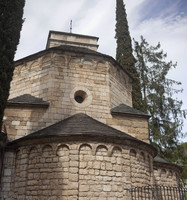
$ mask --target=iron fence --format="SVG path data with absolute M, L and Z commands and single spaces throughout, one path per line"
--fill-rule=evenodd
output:
M 187 200 L 187 188 L 174 187 L 164 186 L 160 186 L 154 185 L 156 186 L 148 186 L 131 188 L 130 191 L 131 195 L 131 199 L 134 200 Z

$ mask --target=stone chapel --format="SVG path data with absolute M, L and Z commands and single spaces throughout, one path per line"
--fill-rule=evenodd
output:
M 131 87 L 133 79 L 112 57 L 98 52 L 98 37 L 54 31 L 50 31 L 47 42 L 46 49 L 16 61 L 14 74 L 11 86 L 10 95 L 5 112 L 4 121 L 8 140 L 1 163 L 1 191 L 0 195 L 2 200 L 120 200 L 127 200 L 131 198 L 128 189 L 138 187 L 153 185 L 178 186 L 181 167 L 171 163 L 157 156 L 156 149 L 150 144 L 148 126 L 149 115 L 137 110 L 132 107 Z

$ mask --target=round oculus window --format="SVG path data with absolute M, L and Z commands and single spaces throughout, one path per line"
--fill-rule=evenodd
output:
M 74 97 L 75 101 L 80 104 L 84 102 L 87 98 L 88 97 L 87 93 L 81 90 L 79 90 L 75 92 Z
M 92 95 L 90 91 L 86 88 L 81 86 L 78 86 L 76 87 L 71 91 L 70 96 L 71 102 L 76 106 L 82 108 L 90 105 L 92 101 Z

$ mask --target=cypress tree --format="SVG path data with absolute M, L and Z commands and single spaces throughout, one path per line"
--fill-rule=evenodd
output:
M 131 40 L 127 19 L 127 16 L 123 0 L 116 0 L 116 30 L 115 28 L 116 33 L 115 37 L 117 42 L 116 57 L 116 59 L 123 68 L 132 76 L 134 80 L 132 86 L 132 99 L 133 107 L 139 110 L 145 111 L 144 110 L 144 108 L 142 100 L 141 90 L 139 78 L 135 65 L 135 59 L 133 55 Z
M 10 83 L 12 79 L 14 69 L 14 65 L 13 62 L 18 43 L 19 43 L 20 33 L 22 26 L 23 20 L 22 20 L 24 4 L 25 4 L 25 0 L 0 0 L 0 130 L 2 126 L 2 121 L 4 113 L 4 111 L 9 94 L 10 87 Z

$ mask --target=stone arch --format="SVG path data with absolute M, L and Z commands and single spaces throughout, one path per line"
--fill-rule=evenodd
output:
M 26 197 L 28 198 L 35 199 L 36 197 L 35 192 L 37 187 L 40 189 L 40 193 L 37 195 L 42 199 L 47 199 L 52 195 L 57 198 L 60 193 L 66 199 L 67 194 L 64 193 L 68 191 L 69 185 L 69 148 L 65 145 L 60 145 L 56 149 L 56 145 L 57 144 L 54 143 L 50 144 L 46 144 L 39 146 L 40 150 L 40 155 L 39 153 L 36 157 L 36 163 L 28 165 L 27 179 L 26 188 Z M 56 152 L 57 149 L 57 155 L 53 152 Z M 68 158 L 68 160 L 65 159 Z M 62 154 L 60 153 L 63 152 Z
M 67 199 L 67 194 L 70 187 L 69 183 L 70 171 L 69 173 L 70 163 L 70 150 L 69 146 L 64 144 L 59 144 L 57 148 L 56 152 L 55 156 L 56 155 L 55 159 L 57 160 L 57 167 L 53 170 L 57 170 L 56 175 L 57 175 L 59 180 L 58 181 L 58 189 L 60 193 L 62 193 L 63 198 Z
M 130 156 L 135 157 L 137 156 L 137 152 L 133 149 L 129 149 L 131 150 L 129 152 Z
M 167 176 L 168 178 L 172 178 L 173 175 L 172 170 L 169 170 Z
M 80 198 L 85 197 L 90 190 L 91 190 L 89 185 L 87 181 L 88 181 L 87 178 L 88 176 L 92 176 L 93 174 L 94 168 L 93 170 L 94 165 L 95 155 L 93 155 L 92 150 L 92 146 L 86 143 L 82 144 L 81 144 L 79 148 L 79 168 L 78 166 L 79 172 L 78 171 L 79 178 L 78 176 L 79 182 L 79 196 Z M 86 191 L 85 189 L 86 187 Z
M 38 154 L 38 150 L 36 146 L 34 146 L 30 147 L 30 149 L 28 150 L 28 154 L 29 160 L 35 158 L 36 158 L 36 154 Z
M 79 149 L 79 155 L 81 156 L 79 162 L 80 162 L 79 167 L 79 198 L 84 200 L 86 196 L 88 198 L 99 199 L 103 199 L 106 197 L 106 193 L 111 199 L 116 199 L 117 196 L 123 195 L 123 190 L 122 169 L 120 161 L 118 164 L 117 160 L 123 156 L 120 156 L 122 149 L 117 146 L 113 147 L 109 145 L 107 146 L 104 144 L 100 144 L 96 146 L 95 145 L 91 146 L 88 144 L 82 144 Z M 109 149 L 111 153 L 112 149 L 114 154 L 109 154 Z M 93 149 L 95 152 L 94 154 L 92 153 Z
M 100 67 L 104 67 L 102 66 L 106 63 L 102 60 L 101 60 L 97 62 L 97 66 Z
M 108 150 L 107 146 L 103 145 L 99 145 L 98 147 L 97 145 L 96 151 L 96 155 L 106 155 L 104 156 L 108 155 Z
M 59 145 L 56 152 L 56 155 L 62 159 L 60 160 L 69 161 L 69 147 L 67 145 L 63 144 L 61 145 Z
M 82 64 L 87 65 L 92 65 L 92 61 L 93 63 L 92 59 L 88 58 L 84 58 L 82 62 Z
M 80 65 L 81 61 L 81 58 L 74 55 L 71 55 L 71 64 L 75 64 L 79 63 Z M 65 59 L 65 56 L 64 57 Z
M 45 63 L 49 63 L 51 60 L 51 55 L 50 55 L 46 54 L 48 55 L 43 56 L 41 60 L 42 67 Z
M 118 174 L 118 178 L 121 177 L 122 177 L 122 170 L 123 172 L 122 167 L 122 149 L 120 147 L 116 146 L 114 146 L 112 150 L 111 159 L 110 157 L 111 161 L 110 159 L 111 162 L 106 164 L 108 164 L 108 166 L 111 166 L 111 169 L 109 168 L 111 170 L 113 170 L 114 174 Z M 107 165 L 106 166 L 107 168 Z
M 166 171 L 167 173 L 166 169 L 161 169 L 160 174 L 160 175 L 162 178 L 166 177 Z
M 59 155 L 57 153 L 60 148 L 65 148 L 69 150 L 70 150 L 70 147 L 68 145 L 64 144 L 59 144 L 58 146 L 57 144 L 56 151 L 56 155 Z
M 65 65 L 66 59 L 65 61 L 65 56 L 59 55 L 57 54 L 54 58 L 54 63 L 56 64 Z
M 88 170 L 92 168 L 93 166 L 93 160 L 94 160 L 93 156 L 92 149 L 91 145 L 87 144 L 81 144 L 79 148 L 79 164 L 80 174 L 84 174 L 83 170 L 81 169 L 86 169 Z M 88 173 L 89 175 L 89 170 Z
M 99 60 L 98 63 L 105 64 L 105 60 Z
M 87 150 L 89 149 L 92 150 L 92 146 L 90 144 L 84 143 L 86 144 L 81 144 L 79 148 L 79 151 L 84 149 L 84 150 L 88 149 Z
M 51 145 L 47 144 L 48 145 L 44 145 L 42 148 L 42 157 L 47 157 L 47 158 L 52 156 L 53 153 L 53 149 Z
M 56 149 L 57 149 L 63 146 L 63 147 L 67 147 L 70 151 L 70 146 L 66 144 L 60 143 L 57 145 L 56 144 Z
M 146 156 L 145 152 L 141 151 L 140 150 L 139 159 L 139 171 L 140 175 L 138 176 L 142 179 L 141 183 L 142 181 L 142 184 L 146 185 L 151 184 L 151 173 L 149 157 L 147 156 Z
M 38 147 L 39 146 L 31 146 L 28 151 L 29 152 L 28 157 L 27 175 L 25 190 L 26 190 L 26 194 L 27 196 L 29 192 L 27 192 L 28 188 L 33 187 L 38 185 L 38 181 L 40 177 L 39 178 L 40 170 L 40 161 L 42 158 L 40 157 L 40 153 Z
M 114 156 L 119 157 L 117 156 L 121 156 L 122 150 L 120 147 L 116 146 L 114 146 L 112 150 L 112 151 L 111 155 Z
M 39 66 L 39 62 L 37 61 L 32 61 L 28 67 L 28 71 L 30 72 L 31 71 L 33 67 L 38 66 Z

